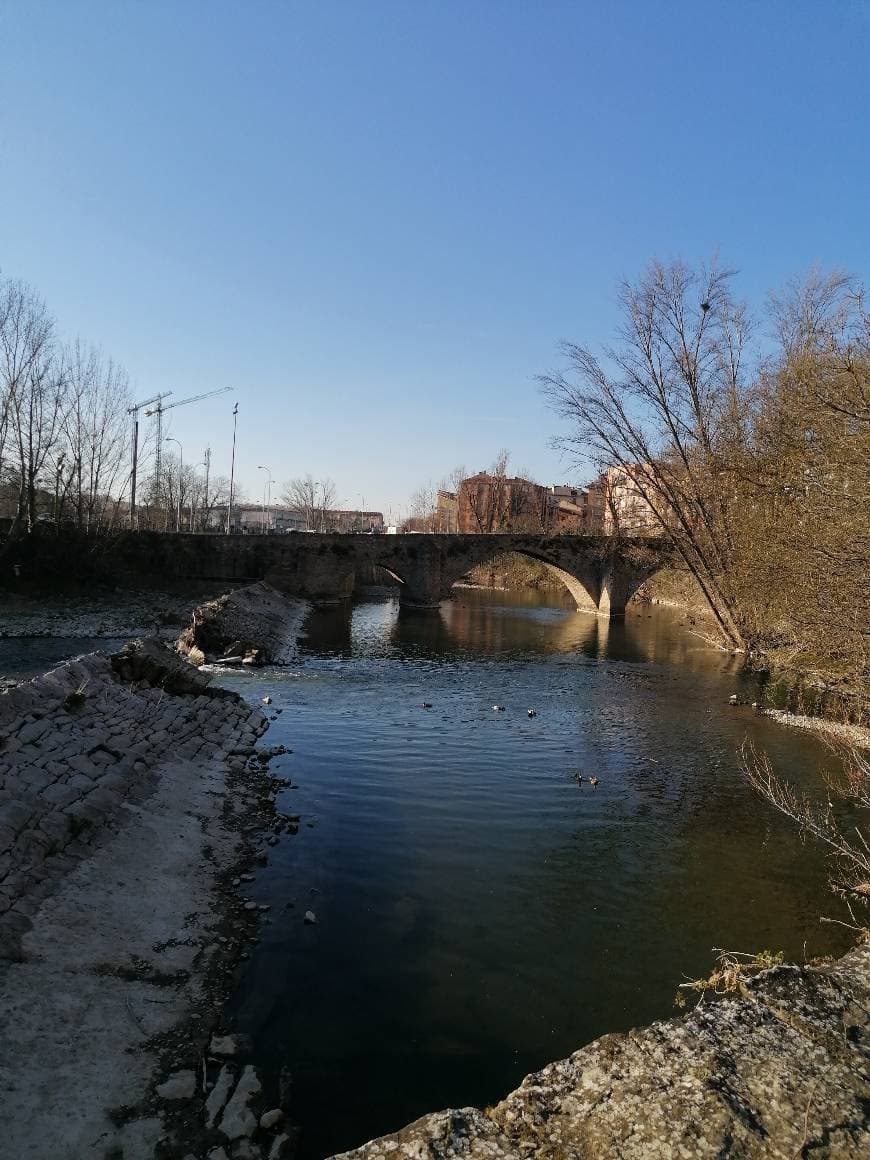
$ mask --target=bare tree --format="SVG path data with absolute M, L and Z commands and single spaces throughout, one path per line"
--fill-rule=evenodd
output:
M 580 460 L 595 459 L 602 468 L 620 467 L 655 515 L 700 586 L 729 645 L 741 649 L 746 643 L 730 567 L 734 552 L 733 479 L 728 471 L 736 446 L 745 439 L 750 390 L 744 366 L 744 353 L 751 329 L 746 309 L 730 293 L 731 272 L 715 263 L 695 271 L 681 262 L 650 265 L 637 284 L 624 283 L 619 294 L 624 318 L 617 345 L 604 348 L 605 365 L 589 347 L 572 343 L 562 344 L 569 368 L 539 377 L 553 408 L 573 425 L 570 433 L 556 442 Z
M 814 269 L 805 281 L 793 283 L 774 302 L 774 317 L 783 346 L 761 371 L 753 424 L 751 454 L 741 461 L 737 485 L 742 517 L 736 537 L 741 600 L 754 632 L 778 667 L 812 673 L 830 690 L 838 690 L 847 703 L 866 697 L 870 663 L 870 526 L 866 517 L 870 506 L 870 321 L 859 286 L 840 272 L 824 276 Z
M 465 465 L 456 465 L 447 475 L 443 477 L 439 484 L 439 490 L 454 494 L 458 493 L 461 484 L 468 474 Z
M 58 498 L 68 498 L 74 512 L 77 526 L 84 530 L 99 529 L 110 520 L 113 493 L 117 493 L 125 478 L 127 451 L 127 410 L 130 400 L 127 376 L 123 369 L 93 346 L 87 347 L 78 340 L 70 348 L 67 355 L 68 398 L 62 425 L 62 449 L 56 458 L 58 479 L 62 480 L 65 466 L 67 472 L 65 488 Z
M 216 526 L 216 513 L 225 509 L 229 500 L 230 482 L 227 476 L 210 476 L 207 489 L 204 476 L 196 476 L 193 484 L 191 500 L 194 506 L 196 530 L 206 531 Z M 242 502 L 242 496 L 238 488 L 235 488 L 234 502 Z
M 798 826 L 802 835 L 811 837 L 827 848 L 831 864 L 830 887 L 850 904 L 856 902 L 867 905 L 870 901 L 870 836 L 860 814 L 846 829 L 831 799 L 835 796 L 848 800 L 860 811 L 870 811 L 870 758 L 855 746 L 832 739 L 828 744 L 842 764 L 842 776 L 826 778 L 828 793 L 822 802 L 814 801 L 777 776 L 767 755 L 758 753 L 750 741 L 744 742 L 741 753 L 741 766 L 747 781 L 757 793 Z
M 8 281 L 0 285 L 0 472 L 4 467 L 6 458 L 11 460 L 19 489 L 14 528 L 32 531 L 37 519 L 37 495 L 41 474 L 58 438 L 65 397 L 65 370 L 56 348 L 54 322 L 40 297 L 23 282 Z
M 502 449 L 486 473 L 466 479 L 461 486 L 460 504 L 467 506 L 477 531 L 486 534 L 501 530 L 506 521 L 507 493 L 507 467 L 510 453 Z
M 409 523 L 414 531 L 433 533 L 435 524 L 436 492 L 430 480 L 428 483 L 422 486 L 411 496 L 410 505 L 410 518 Z
M 293 479 L 285 483 L 281 495 L 281 502 L 298 511 L 303 517 L 307 530 L 321 532 L 330 530 L 330 512 L 334 509 L 336 490 L 334 482 L 327 477 L 317 482 L 310 473 L 305 476 Z

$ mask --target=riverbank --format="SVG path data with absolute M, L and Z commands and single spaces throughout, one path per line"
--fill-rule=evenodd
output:
M 780 724 L 812 732 L 835 744 L 844 744 L 860 749 L 870 749 L 870 727 L 835 721 L 824 718 L 795 713 L 777 709 L 765 709 L 763 714 Z
M 268 858 L 265 830 L 283 829 L 273 799 L 282 781 L 269 778 L 266 768 L 275 751 L 254 749 L 269 721 L 235 694 L 211 687 L 208 679 L 159 642 L 136 642 L 112 658 L 97 654 L 80 658 L 0 696 L 0 1034 L 5 1048 L 0 1065 L 3 1143 L 17 1159 L 180 1157 L 232 1146 L 234 1157 L 284 1156 L 289 1145 L 277 1092 L 265 1093 L 246 1061 L 244 1042 L 222 1038 L 221 1010 L 266 911 L 237 891 Z M 262 1128 L 251 1107 L 274 1114 Z
M 158 637 L 174 641 L 183 626 L 189 623 L 195 609 L 204 602 L 226 592 L 227 584 L 186 582 L 173 588 L 95 588 L 92 584 L 85 588 L 68 588 L 39 596 L 0 590 L 0 639 L 27 637 L 111 638 Z

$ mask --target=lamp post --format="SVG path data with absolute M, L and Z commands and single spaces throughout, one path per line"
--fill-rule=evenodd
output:
M 177 438 L 171 437 L 166 437 L 164 442 L 174 442 L 179 446 L 180 452 L 180 461 L 178 487 L 177 518 L 176 532 L 180 534 L 181 528 L 182 496 L 183 470 L 183 447 L 181 443 Z
M 267 483 L 264 487 L 264 503 L 263 507 L 264 517 L 264 524 L 263 529 L 265 535 L 268 530 L 270 514 L 271 500 L 271 490 L 272 474 L 270 469 L 266 466 L 262 465 L 258 465 L 258 470 L 262 470 L 266 471 L 268 476 Z M 266 498 L 268 490 L 268 502 Z
M 238 404 L 236 402 L 233 412 L 233 434 L 229 498 L 227 512 L 226 534 L 229 535 L 231 530 L 232 516 L 232 509 L 234 493 L 234 465 L 235 457 Z
M 361 531 L 364 530 L 365 510 L 365 498 L 363 493 L 357 493 L 361 499 L 362 503 L 362 509 L 360 513 L 360 519 L 359 526 Z

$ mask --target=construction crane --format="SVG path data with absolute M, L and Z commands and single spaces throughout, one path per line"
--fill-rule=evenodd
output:
M 156 438 L 155 478 L 159 487 L 161 477 L 162 459 L 162 416 L 165 411 L 182 405 L 195 402 L 231 391 L 231 387 L 227 386 L 205 393 L 179 400 L 164 407 L 162 401 L 170 392 L 156 397 L 157 406 L 144 412 L 147 417 L 156 416 L 157 423 Z
M 131 477 L 130 522 L 130 528 L 134 529 L 136 525 L 136 493 L 138 453 L 139 409 L 156 402 L 160 406 L 163 398 L 170 396 L 173 392 L 169 391 L 151 397 L 128 408 L 127 413 L 133 416 L 132 464 Z M 151 411 L 145 413 L 150 415 Z

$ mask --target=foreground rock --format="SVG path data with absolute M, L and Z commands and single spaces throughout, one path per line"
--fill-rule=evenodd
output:
M 306 602 L 286 597 L 263 581 L 223 595 L 200 606 L 194 611 L 191 624 L 178 638 L 176 649 L 193 664 L 214 663 L 254 664 L 287 663 L 294 658 L 296 641 L 303 621 L 310 607 Z
M 748 982 L 741 997 L 699 1006 L 689 1016 L 624 1034 L 607 1035 L 567 1058 L 526 1077 L 520 1087 L 487 1112 L 470 1107 L 431 1114 L 400 1131 L 343 1154 L 342 1160 L 482 1158 L 516 1157 L 588 1160 L 660 1160 L 729 1157 L 793 1160 L 799 1157 L 856 1158 L 870 1156 L 870 945 L 863 945 L 833 965 L 819 968 L 776 967 Z

